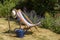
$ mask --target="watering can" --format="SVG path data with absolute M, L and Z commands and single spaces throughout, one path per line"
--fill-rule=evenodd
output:
M 15 34 L 16 32 L 17 37 L 23 38 L 25 34 L 25 31 L 22 29 L 15 29 Z

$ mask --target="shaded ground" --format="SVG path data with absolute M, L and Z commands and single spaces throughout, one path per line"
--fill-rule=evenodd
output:
M 0 40 L 60 40 L 60 34 L 57 34 L 47 29 L 39 28 L 37 27 L 39 31 L 39 32 L 34 28 L 30 28 L 32 29 L 28 31 L 30 32 L 26 34 L 24 38 L 20 38 L 16 37 L 16 34 L 11 32 L 12 33 L 2 33 L 5 32 L 9 29 L 8 25 L 8 21 L 4 19 L 6 18 L 0 18 Z M 15 23 L 17 22 L 11 21 L 10 22 L 11 27 L 10 28 L 12 32 L 15 28 L 19 28 L 19 25 L 17 24 Z M 23 24 L 22 26 L 24 26 Z

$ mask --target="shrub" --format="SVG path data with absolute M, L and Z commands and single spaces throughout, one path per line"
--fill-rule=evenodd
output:
M 34 10 L 30 10 L 32 11 L 30 12 L 29 13 L 25 11 L 25 13 L 33 23 L 35 23 L 39 22 L 40 18 L 39 18 Z
M 58 18 L 55 18 L 54 28 L 54 32 L 59 33 L 60 33 L 60 17 L 56 17 Z
M 45 18 L 41 20 L 42 24 L 42 27 L 45 28 L 49 29 L 57 33 L 60 33 L 60 17 L 56 18 L 54 18 L 50 15 L 49 14 L 47 11 L 45 14 Z
M 5 1 L 4 0 L 2 4 L 0 1 L 0 16 L 5 17 L 6 17 L 9 12 L 10 14 L 11 9 L 14 7 L 15 7 L 19 0 L 18 1 L 14 0 L 8 0 L 10 1 L 6 0 Z
M 54 22 L 52 21 L 54 21 L 52 17 L 50 16 L 48 12 L 45 13 L 45 17 L 42 21 L 42 24 L 44 28 L 51 28 L 52 27 Z

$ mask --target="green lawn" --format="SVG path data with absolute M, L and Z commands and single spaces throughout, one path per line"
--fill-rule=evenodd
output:
M 60 40 L 60 34 L 57 34 L 47 29 L 39 28 L 37 27 L 39 31 L 39 32 L 34 28 L 30 28 L 32 29 L 28 31 L 32 32 L 34 32 L 32 34 L 28 33 L 30 34 L 26 34 L 24 38 L 20 38 L 16 37 L 15 33 L 10 32 L 12 33 L 2 33 L 5 32 L 9 29 L 8 22 L 5 18 L 0 18 L 0 40 Z M 14 21 L 10 21 L 11 28 L 10 26 L 10 28 L 12 32 L 15 28 L 19 28 L 19 25 Z M 23 24 L 22 26 L 24 26 Z M 33 31 L 31 31 L 31 30 L 32 30 Z

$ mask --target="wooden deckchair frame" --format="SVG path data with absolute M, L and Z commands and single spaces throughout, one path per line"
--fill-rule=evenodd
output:
M 23 14 L 28 21 L 33 24 L 33 23 L 28 17 L 28 16 L 23 13 Z M 20 23 L 20 27 L 21 29 L 21 25 Z M 37 29 L 36 26 L 35 28 Z M 17 11 L 17 10 L 16 9 L 16 11 Z
M 31 23 L 33 23 L 26 14 L 23 13 L 23 14 L 27 20 Z M 37 29 L 38 33 L 39 31 L 37 28 L 38 27 L 33 27 L 36 29 Z M 30 28 L 30 30 L 31 30 L 31 29 Z

